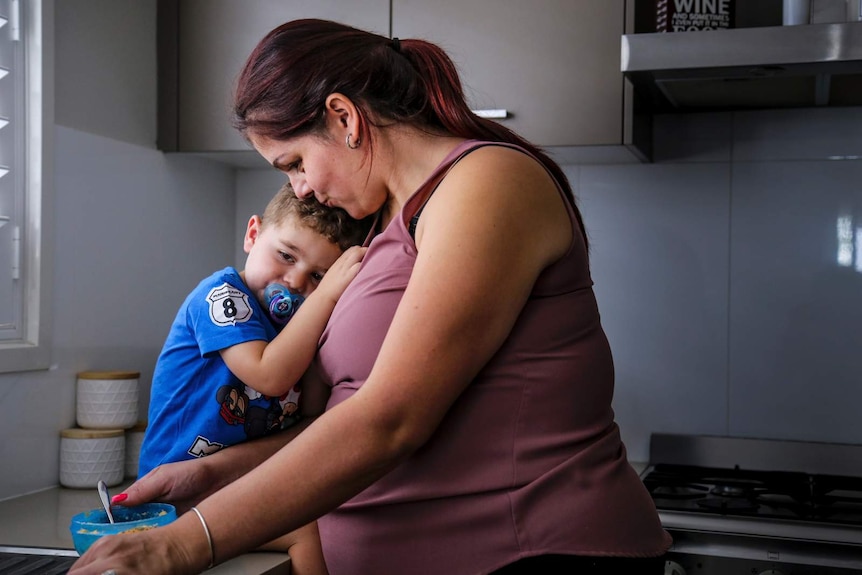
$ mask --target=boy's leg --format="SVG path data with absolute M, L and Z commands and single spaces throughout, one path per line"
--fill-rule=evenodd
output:
M 273 551 L 286 552 L 290 555 L 291 563 L 291 575 L 328 575 L 322 551 L 317 524 L 316 522 L 312 522 L 294 531 L 280 537 L 260 547 L 261 551 Z

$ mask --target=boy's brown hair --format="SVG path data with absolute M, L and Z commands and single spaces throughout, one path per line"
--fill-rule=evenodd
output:
M 338 208 L 330 208 L 321 204 L 313 197 L 304 200 L 298 199 L 288 181 L 274 196 L 267 206 L 262 217 L 263 227 L 272 224 L 281 224 L 290 216 L 295 217 L 300 224 L 318 233 L 336 245 L 343 251 L 354 245 L 361 245 L 367 237 L 373 222 L 373 215 L 358 221 L 352 218 L 343 210 Z

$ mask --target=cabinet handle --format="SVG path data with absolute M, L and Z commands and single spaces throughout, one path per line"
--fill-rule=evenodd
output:
M 504 119 L 509 117 L 508 111 L 505 109 L 480 109 L 471 111 L 478 116 L 483 118 L 494 119 Z

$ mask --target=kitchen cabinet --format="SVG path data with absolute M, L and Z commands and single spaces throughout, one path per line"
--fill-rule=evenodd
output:
M 531 2 L 488 0 L 435 0 L 392 0 L 392 36 L 403 38 L 424 38 L 441 45 L 458 65 L 471 108 L 478 110 L 506 110 L 502 124 L 541 146 L 587 146 L 620 145 L 624 137 L 624 79 L 620 70 L 620 37 L 624 32 L 625 0 L 535 0 Z
M 228 153 L 249 150 L 249 146 L 230 124 L 230 110 L 233 84 L 248 56 L 259 41 L 274 27 L 289 20 L 310 17 L 339 21 L 384 34 L 389 32 L 389 0 L 240 0 L 158 0 L 159 120 L 159 148 L 165 151 Z
M 167 151 L 202 152 L 235 160 L 237 151 L 248 150 L 248 146 L 229 125 L 229 106 L 233 82 L 248 54 L 263 35 L 280 22 L 299 17 L 324 17 L 398 38 L 424 38 L 444 47 L 460 71 L 469 104 L 476 110 L 505 110 L 501 123 L 548 150 L 562 162 L 636 161 L 649 156 L 650 123 L 636 116 L 632 90 L 620 71 L 620 38 L 630 21 L 625 0 L 535 0 L 529 3 L 511 0 L 357 0 L 349 3 L 337 0 L 161 0 L 159 5 L 160 89 L 160 149 Z

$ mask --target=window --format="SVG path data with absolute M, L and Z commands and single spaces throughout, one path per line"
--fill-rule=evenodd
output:
M 53 0 L 0 0 L 0 303 L 0 371 L 5 372 L 47 368 L 49 359 L 50 317 L 50 260 L 49 255 L 52 166 L 50 151 L 53 129 L 53 63 Z

